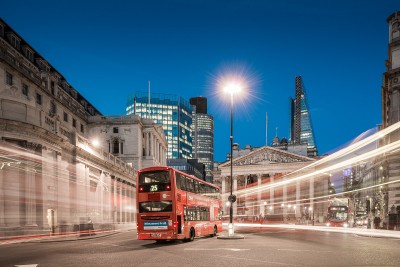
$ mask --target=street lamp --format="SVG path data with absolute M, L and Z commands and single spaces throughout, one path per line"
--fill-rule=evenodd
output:
M 228 198 L 231 204 L 230 207 L 230 212 L 228 232 L 228 236 L 230 237 L 234 235 L 233 220 L 233 204 L 236 200 L 236 196 L 233 195 L 233 96 L 241 91 L 242 89 L 240 84 L 236 82 L 234 82 L 227 84 L 224 88 L 225 92 L 230 94 L 230 194 L 229 198 Z

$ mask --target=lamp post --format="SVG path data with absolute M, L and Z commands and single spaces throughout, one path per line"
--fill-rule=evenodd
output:
M 225 92 L 230 94 L 230 195 L 228 199 L 229 199 L 230 205 L 230 215 L 229 219 L 228 236 L 231 237 L 234 235 L 233 218 L 233 204 L 236 200 L 236 196 L 233 195 L 233 109 L 234 105 L 233 98 L 234 94 L 235 94 L 241 91 L 241 88 L 239 84 L 235 83 L 230 83 L 232 84 L 227 85 L 224 89 Z

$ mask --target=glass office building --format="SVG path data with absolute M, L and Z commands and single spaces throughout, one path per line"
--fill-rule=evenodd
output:
M 135 92 L 134 94 L 128 97 L 126 112 L 127 115 L 134 114 L 141 116 L 143 118 L 151 118 L 155 123 L 162 124 L 168 144 L 167 155 L 167 159 L 188 158 L 192 158 L 192 139 L 191 135 L 192 113 L 192 107 L 188 101 L 176 95 L 168 94 L 150 94 L 150 102 L 148 93 L 144 92 Z
M 204 97 L 196 97 L 190 99 L 190 103 L 194 106 L 193 113 L 193 122 L 192 126 L 193 132 L 193 158 L 198 159 L 198 162 L 205 164 L 205 170 L 206 174 L 205 179 L 208 182 L 213 182 L 213 177 L 211 173 L 213 168 L 214 156 L 214 120 L 212 115 L 207 114 L 207 99 Z

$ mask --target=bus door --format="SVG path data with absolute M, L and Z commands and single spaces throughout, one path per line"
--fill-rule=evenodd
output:
M 181 215 L 177 215 L 178 229 L 177 233 L 180 234 L 182 233 L 182 220 L 181 216 L 182 217 Z
M 185 205 L 183 205 L 183 210 L 184 210 L 183 214 L 185 215 L 183 215 L 184 217 L 183 223 L 184 227 L 184 231 L 186 231 L 186 228 L 188 227 L 185 227 L 189 225 L 187 223 L 188 219 L 187 206 Z

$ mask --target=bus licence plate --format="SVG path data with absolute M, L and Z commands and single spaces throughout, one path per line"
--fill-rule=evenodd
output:
M 154 237 L 161 237 L 161 233 L 151 233 L 151 235 L 149 236 Z

